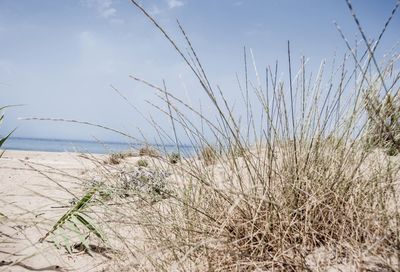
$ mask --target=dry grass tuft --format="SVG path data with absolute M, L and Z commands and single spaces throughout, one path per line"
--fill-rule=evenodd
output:
M 207 166 L 212 165 L 216 163 L 218 158 L 217 150 L 213 147 L 211 146 L 207 146 L 203 148 L 202 148 L 200 152 L 200 159 L 203 160 L 204 164 Z
M 149 164 L 147 160 L 141 159 L 137 161 L 137 165 L 140 167 L 148 167 Z
M 150 146 L 147 145 L 139 149 L 139 156 L 146 156 L 153 157 L 155 158 L 160 156 L 159 152 L 154 148 Z
M 115 152 L 110 154 L 108 158 L 105 162 L 105 163 L 114 165 L 118 164 L 123 160 L 129 157 L 134 157 L 138 155 L 135 152 L 131 151 L 124 151 L 122 152 Z
M 168 159 L 169 163 L 173 164 L 177 164 L 178 163 L 181 161 L 181 155 L 178 153 L 174 152 L 168 155 Z
M 373 147 L 384 148 L 389 155 L 397 155 L 400 151 L 400 104 L 398 95 L 399 91 L 397 91 L 396 95 L 388 94 L 385 98 L 380 100 L 372 90 L 371 93 L 365 98 L 369 122 L 368 124 L 369 128 L 369 134 L 367 140 L 368 147 Z
M 323 84 L 325 62 L 311 83 L 305 68 L 305 59 L 301 58 L 299 71 L 293 80 L 290 47 L 288 42 L 288 82 L 277 80 L 278 69 L 267 69 L 264 88 L 255 65 L 257 83 L 250 82 L 246 74 L 244 83 L 239 85 L 245 107 L 244 117 L 234 111 L 221 90 L 214 90 L 187 35 L 179 24 L 189 50 L 188 56 L 143 8 L 131 0 L 166 37 L 196 77 L 217 113 L 217 121 L 213 121 L 172 95 L 165 87 L 161 88 L 136 77 L 131 77 L 157 90 L 170 110 L 168 114 L 174 127 L 184 130 L 192 143 L 198 143 L 204 147 L 199 154 L 202 164 L 194 158 L 175 168 L 169 188 L 171 197 L 154 206 L 143 207 L 128 215 L 145 234 L 146 247 L 141 248 L 148 266 L 155 270 L 274 271 L 325 270 L 341 263 L 360 270 L 368 266 L 365 256 L 371 255 L 379 259 L 378 267 L 395 270 L 399 269 L 400 259 L 398 184 L 400 165 L 398 158 L 388 156 L 379 150 L 364 149 L 366 141 L 383 141 L 385 146 L 395 143 L 400 134 L 392 127 L 398 125 L 398 119 L 392 112 L 395 104 L 393 100 L 398 94 L 398 78 L 391 70 L 399 55 L 377 67 L 374 52 L 378 43 L 371 45 L 366 41 L 362 57 L 353 56 L 356 61 L 356 74 L 353 67 L 347 68 L 346 59 L 329 75 L 327 84 Z M 366 107 L 362 98 L 373 94 L 380 94 L 386 106 L 377 105 L 379 118 L 373 118 L 368 102 Z M 215 135 L 211 140 L 205 136 L 204 127 L 200 130 L 182 109 L 190 111 L 201 119 L 201 123 Z M 322 263 L 311 258 L 322 251 Z M 357 24 L 359 24 L 350 2 L 349 7 Z M 375 127 L 384 132 L 374 133 Z M 379 41 L 386 30 L 386 23 Z M 157 252 L 156 256 L 150 256 L 153 251 Z

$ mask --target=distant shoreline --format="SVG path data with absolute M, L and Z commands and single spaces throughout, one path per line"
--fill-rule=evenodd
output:
M 65 152 L 82 153 L 105 154 L 129 150 L 134 149 L 138 149 L 143 146 L 143 144 L 137 143 L 118 142 L 106 141 L 102 142 L 100 141 L 59 139 L 30 138 L 18 137 L 13 137 L 8 139 L 3 146 L 2 149 L 7 150 L 32 151 L 53 152 Z M 168 152 L 175 152 L 177 148 L 175 145 L 167 145 L 163 146 L 157 145 L 153 145 L 153 146 L 162 150 L 164 149 Z M 192 153 L 194 149 L 193 146 L 183 145 L 179 147 L 188 153 Z
M 95 143 L 114 144 L 127 144 L 129 143 L 114 141 L 97 141 L 89 140 L 81 139 L 83 140 L 77 139 L 73 139 L 49 138 L 41 138 L 23 137 L 11 137 L 8 139 L 13 140 L 27 140 L 42 141 L 61 142 L 75 142 L 80 143 L 78 142 Z M 133 143 L 135 144 L 130 144 L 133 145 L 141 145 L 138 143 Z

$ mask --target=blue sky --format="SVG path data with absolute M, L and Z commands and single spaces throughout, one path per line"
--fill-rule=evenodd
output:
M 195 79 L 176 53 L 162 36 L 128 0 L 70 0 L 66 1 L 44 0 L 0 0 L 0 94 L 2 104 L 24 104 L 24 106 L 6 110 L 6 123 L 1 127 L 0 135 L 18 126 L 14 136 L 71 139 L 90 139 L 94 137 L 104 140 L 120 139 L 114 134 L 94 128 L 64 123 L 28 121 L 20 121 L 17 117 L 42 117 L 74 119 L 98 123 L 138 135 L 138 128 L 150 138 L 153 131 L 143 118 L 112 90 L 110 84 L 119 89 L 144 116 L 151 115 L 157 122 L 164 123 L 165 117 L 144 101 L 159 103 L 154 91 L 130 79 L 128 75 L 135 75 L 158 84 L 164 79 L 173 93 L 194 105 L 201 103 L 206 108 L 208 104 Z M 179 19 L 192 41 L 214 85 L 218 84 L 232 101 L 238 100 L 235 73 L 243 74 L 243 46 L 252 49 L 258 66 L 261 70 L 279 59 L 284 67 L 287 57 L 287 39 L 291 42 L 293 60 L 298 60 L 303 55 L 309 58 L 309 69 L 316 70 L 322 59 L 332 60 L 335 54 L 342 57 L 346 47 L 334 26 L 333 21 L 337 21 L 351 42 L 360 38 L 344 0 L 173 0 L 141 0 L 142 4 L 167 30 L 179 42 L 183 42 L 175 20 Z M 376 38 L 396 2 L 390 0 L 359 0 L 352 3 L 369 38 Z M 378 53 L 383 54 L 399 41 L 400 16 L 396 15 L 389 28 Z

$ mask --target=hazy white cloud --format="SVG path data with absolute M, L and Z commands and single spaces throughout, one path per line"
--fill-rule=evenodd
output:
M 233 6 L 241 6 L 245 3 L 242 1 L 237 1 L 233 3 Z
M 161 6 L 156 4 L 152 4 L 148 9 L 150 14 L 153 15 L 157 15 L 163 13 L 168 12 L 168 10 L 172 10 L 172 9 L 184 6 L 186 4 L 181 0 L 164 0 L 167 5 L 165 6 Z
M 158 7 L 158 6 L 154 4 L 154 6 L 153 4 L 149 10 L 149 13 L 152 15 L 156 15 L 161 13 L 164 11 Z
M 101 9 L 99 12 L 101 16 L 105 18 L 109 18 L 115 16 L 116 12 L 116 9 L 112 8 L 104 8 L 106 9 Z
M 180 7 L 184 5 L 184 2 L 180 0 L 167 0 L 167 2 L 169 9 L 174 9 L 172 8 Z
M 110 20 L 110 22 L 112 22 L 116 21 L 120 22 L 123 20 L 121 19 L 116 18 L 117 12 L 117 11 L 113 6 L 114 3 L 113 0 L 83 0 L 83 1 L 86 5 L 87 6 L 96 10 L 100 17 Z

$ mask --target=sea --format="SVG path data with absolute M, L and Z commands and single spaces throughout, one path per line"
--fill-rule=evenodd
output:
M 107 142 L 80 140 L 52 139 L 30 138 L 13 137 L 8 139 L 3 145 L 1 149 L 10 150 L 42 151 L 51 152 L 77 152 L 84 153 L 105 154 L 133 149 L 139 149 L 144 144 L 116 142 Z M 167 153 L 176 152 L 178 148 L 174 145 L 163 145 L 165 146 L 152 145 L 157 149 Z M 190 146 L 182 145 L 179 150 L 184 154 L 193 154 L 195 148 Z

